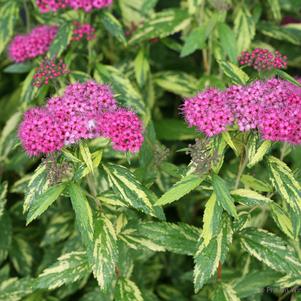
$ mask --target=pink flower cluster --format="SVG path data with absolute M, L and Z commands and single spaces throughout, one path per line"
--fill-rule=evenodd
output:
M 240 65 L 245 65 L 250 66 L 259 71 L 264 70 L 279 69 L 283 69 L 287 67 L 287 57 L 282 55 L 279 51 L 275 51 L 275 53 L 273 53 L 266 49 L 257 48 L 250 52 L 246 51 L 242 52 L 239 58 L 238 59 Z
M 51 80 L 65 74 L 66 74 L 70 73 L 66 66 L 61 59 L 57 63 L 55 59 L 51 59 L 45 58 L 41 63 L 39 67 L 36 68 L 36 71 L 33 77 L 33 86 L 40 87 L 44 84 L 46 85 L 50 82 L 48 81 Z
M 83 24 L 79 23 L 81 22 L 75 21 L 73 23 L 75 27 L 73 30 L 72 41 L 78 41 L 84 38 L 88 41 L 95 39 L 96 35 L 95 34 L 95 28 L 94 28 L 89 24 L 87 23 Z
M 38 56 L 45 54 L 48 50 L 51 44 L 57 33 L 58 28 L 55 26 L 42 25 L 33 29 L 30 33 L 23 35 L 18 35 L 14 37 L 9 46 L 9 56 L 11 60 L 18 63 L 23 62 L 27 60 L 32 59 Z
M 54 97 L 49 100 L 45 107 L 33 108 L 26 112 L 19 129 L 19 136 L 24 148 L 29 155 L 34 156 L 45 153 L 49 153 L 61 150 L 64 146 L 78 142 L 81 139 L 88 139 L 102 136 L 111 139 L 114 150 L 123 151 L 138 152 L 143 142 L 143 128 L 141 122 L 136 114 L 123 108 L 119 108 L 114 98 L 110 89 L 107 85 L 99 84 L 93 81 L 88 81 L 84 83 L 77 83 L 69 85 L 66 89 L 63 97 Z
M 241 131 L 258 130 L 265 140 L 288 142 L 294 144 L 301 144 L 301 89 L 298 87 L 286 81 L 279 79 L 271 79 L 266 81 L 255 81 L 249 85 L 245 86 L 232 86 L 222 92 L 216 89 L 208 89 L 200 93 L 195 97 L 185 100 L 183 107 L 183 111 L 187 122 L 189 126 L 195 126 L 209 137 L 216 135 L 226 130 L 226 127 L 236 123 Z
M 37 5 L 39 8 L 41 13 L 54 12 L 58 11 L 60 9 L 71 8 L 76 10 L 78 9 L 82 9 L 87 12 L 91 11 L 93 9 L 99 9 L 107 6 L 111 4 L 113 0 L 36 0 Z

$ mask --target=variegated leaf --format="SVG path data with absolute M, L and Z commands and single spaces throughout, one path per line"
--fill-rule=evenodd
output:
M 209 199 L 206 204 L 204 213 L 203 218 L 203 226 L 202 237 L 205 245 L 208 245 L 212 238 L 217 235 L 220 231 L 223 209 L 219 204 L 217 200 L 216 195 L 217 194 L 213 193 Z
M 90 273 L 90 269 L 87 258 L 86 252 L 75 251 L 64 255 L 58 258 L 57 262 L 56 262 L 51 266 L 45 269 L 39 276 L 36 283 L 36 288 L 41 289 L 47 289 L 52 290 L 60 287 L 65 284 L 70 284 L 88 276 Z
M 7 189 L 8 183 L 6 182 L 4 182 L 0 184 L 0 220 L 1 218 L 2 217 L 4 213 L 5 207 L 7 200 L 6 196 L 7 194 Z
M 291 170 L 285 163 L 278 159 L 272 156 L 268 156 L 268 163 L 271 174 L 271 179 L 273 184 L 277 191 L 282 197 L 285 202 L 296 212 L 300 215 L 301 209 L 301 186 L 299 182 L 295 178 Z
M 213 296 L 212 301 L 240 301 L 239 297 L 238 297 L 236 292 L 232 285 L 223 283 L 224 284 L 219 285 L 217 289 L 213 292 Z
M 120 165 L 110 163 L 103 166 L 108 178 L 112 185 L 112 187 L 116 194 L 120 197 L 130 206 L 145 213 L 160 219 L 165 219 L 164 214 L 162 208 L 154 205 L 157 199 L 154 193 L 142 185 L 128 169 Z
M 292 248 L 288 246 L 284 240 L 276 235 L 261 229 L 251 228 L 246 228 L 240 232 L 240 239 L 242 247 L 247 250 L 250 254 L 271 268 L 279 272 L 295 275 L 300 275 L 301 262 L 296 256 Z
M 114 279 L 116 275 L 115 271 L 116 265 L 115 265 L 118 259 L 118 252 L 117 239 L 115 231 L 112 224 L 108 218 L 104 214 L 102 216 L 96 219 L 94 227 L 94 239 L 93 262 L 93 273 L 98 282 L 100 288 L 105 290 L 110 288 Z
M 156 203 L 158 205 L 164 205 L 169 204 L 176 201 L 196 188 L 201 184 L 205 177 L 201 177 L 197 175 L 193 174 L 190 174 L 185 176 L 180 180 L 174 184 L 171 188 L 160 197 Z
M 20 278 L 22 279 L 14 278 L 10 278 L 0 283 L 0 301 L 12 301 L 25 300 L 26 296 L 32 293 L 35 280 L 31 278 Z
M 143 301 L 143 298 L 141 293 L 139 289 L 135 283 L 128 279 L 124 278 L 119 278 L 116 289 L 115 290 L 115 301 Z
M 185 10 L 177 9 L 169 9 L 167 10 L 161 11 L 157 13 L 152 15 L 149 20 L 145 21 L 143 25 L 139 27 L 139 28 L 134 34 L 131 38 L 129 42 L 130 44 L 139 43 L 145 40 L 156 38 L 161 38 L 165 37 L 182 30 L 190 23 L 189 13 Z
M 195 266 L 194 269 L 194 284 L 195 292 L 198 292 L 203 286 L 215 273 L 218 267 L 220 261 L 222 264 L 225 259 L 228 252 L 229 246 L 232 241 L 232 236 L 233 234 L 228 219 L 224 219 L 222 228 L 218 235 L 211 239 L 207 246 L 202 239 L 200 239 L 198 249 L 194 257 Z
M 58 184 L 49 188 L 48 190 L 40 195 L 31 202 L 27 216 L 27 221 L 26 223 L 27 225 L 47 210 L 49 206 L 51 206 L 54 201 L 59 197 L 66 187 L 66 183 L 61 183 L 63 184 Z
M 69 193 L 74 211 L 75 211 L 76 221 L 77 226 L 81 234 L 82 240 L 84 244 L 87 248 L 89 253 L 93 250 L 93 237 L 94 233 L 93 222 L 93 217 L 91 208 L 87 199 L 82 189 L 78 184 L 74 183 L 69 183 L 68 187 Z
M 236 208 L 234 204 L 234 200 L 230 193 L 225 181 L 222 178 L 215 174 L 213 174 L 212 177 L 212 183 L 214 192 L 215 192 L 218 203 L 227 211 L 227 213 L 236 218 L 237 218 L 237 213 Z
M 40 196 L 48 190 L 49 186 L 49 180 L 47 176 L 46 166 L 42 164 L 37 167 L 29 182 L 25 191 L 25 197 L 24 201 L 23 208 L 24 213 L 26 213 L 29 209 L 32 203 Z
M 138 225 L 139 234 L 153 242 L 157 245 L 169 251 L 180 254 L 192 255 L 196 252 L 197 248 L 198 241 L 200 234 L 200 230 L 192 226 L 182 223 L 177 224 L 164 222 L 146 222 Z

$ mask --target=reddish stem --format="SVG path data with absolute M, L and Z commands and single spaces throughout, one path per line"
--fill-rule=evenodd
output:
M 217 277 L 220 282 L 222 278 L 222 265 L 220 261 L 219 262 L 217 273 Z

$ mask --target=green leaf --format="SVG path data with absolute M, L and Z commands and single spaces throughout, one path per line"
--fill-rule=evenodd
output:
M 218 203 L 232 216 L 236 218 L 238 217 L 237 215 L 236 208 L 234 204 L 234 200 L 231 195 L 225 181 L 217 175 L 213 173 L 212 178 L 212 183 L 214 191 L 215 192 Z
M 0 54 L 1 54 L 10 40 L 13 34 L 14 30 L 14 25 L 16 21 L 17 19 L 18 21 L 19 10 L 19 6 L 17 2 L 13 1 L 6 1 L 2 3 L 1 2 L 0 13 L 0 17 L 1 15 L 0 22 Z
M 243 298 L 245 298 L 253 296 L 261 293 L 264 288 L 270 286 L 275 283 L 275 281 L 281 277 L 281 274 L 279 274 L 272 270 L 260 271 L 254 270 L 249 272 L 245 275 L 241 276 L 235 280 L 234 281 L 233 286 L 235 290 L 237 293 L 238 297 Z M 288 287 L 286 286 L 281 286 L 284 287 Z
M 223 283 L 217 287 L 213 293 L 213 296 L 212 301 L 240 301 L 235 290 L 232 286 L 233 285 Z
M 191 140 L 196 138 L 197 137 L 197 133 L 194 128 L 188 128 L 186 123 L 182 120 L 176 119 L 170 119 L 166 118 L 168 119 L 164 119 L 156 121 L 154 125 L 155 127 L 156 133 L 159 140 L 175 141 L 182 140 Z
M 14 73 L 19 74 L 26 73 L 32 69 L 33 67 L 31 63 L 27 62 L 25 63 L 20 63 L 12 64 L 6 67 L 3 71 L 3 72 L 8 73 Z
M 136 113 L 145 114 L 145 103 L 143 102 L 143 98 L 141 94 L 135 89 L 128 78 L 126 78 L 122 72 L 112 66 L 97 64 L 97 71 L 100 76 L 105 83 L 112 85 L 114 91 L 118 93 L 117 99 L 124 103 L 128 107 L 135 109 Z
M 160 219 L 165 219 L 163 210 L 159 207 L 154 205 L 157 199 L 154 193 L 142 185 L 128 169 L 120 165 L 113 164 L 109 163 L 110 164 L 102 165 L 106 173 L 114 191 L 126 203 L 130 206 L 146 214 L 156 217 Z
M 83 191 L 79 185 L 75 183 L 69 183 L 68 188 L 73 208 L 75 212 L 76 218 L 76 223 L 79 230 L 81 234 L 82 240 L 85 245 L 88 249 L 87 251 L 92 250 L 94 230 L 93 227 L 93 217 L 91 208 L 87 199 Z
M 146 20 L 143 25 L 139 27 L 137 31 L 136 30 L 129 42 L 131 44 L 137 43 L 154 38 L 161 38 L 166 37 L 172 34 L 182 30 L 187 26 L 190 22 L 189 16 L 187 10 L 175 9 L 167 9 L 169 10 L 164 10 L 152 15 L 149 20 Z
M 96 219 L 95 224 L 94 240 L 93 261 L 93 273 L 98 282 L 101 289 L 109 289 L 112 285 L 113 280 L 116 278 L 116 274 L 115 270 L 118 257 L 118 253 L 117 238 L 112 224 L 108 218 L 104 215 Z
M 240 53 L 244 50 L 248 50 L 255 35 L 255 23 L 253 18 L 248 8 L 244 4 L 238 11 L 235 17 L 234 24 L 234 31 L 236 36 L 237 42 L 237 52 Z
M 262 181 L 250 175 L 242 175 L 241 180 L 241 181 L 247 188 L 251 188 L 257 191 L 262 192 L 270 192 L 273 190 L 271 186 L 269 184 Z
M 288 237 L 292 239 L 296 239 L 298 237 L 295 237 L 294 232 L 297 233 L 300 231 L 294 231 L 292 222 L 287 214 L 285 210 L 284 210 L 276 203 L 274 203 L 270 204 L 270 205 L 272 216 L 275 222 L 278 226 Z
M 301 85 L 299 81 L 298 81 L 293 77 L 284 71 L 282 70 L 276 70 L 276 74 L 282 78 L 282 79 L 286 80 L 299 87 L 301 87 Z
M 51 187 L 45 192 L 40 195 L 36 198 L 34 200 L 30 205 L 29 207 L 29 211 L 27 215 L 27 219 L 26 224 L 27 225 L 47 210 L 50 205 L 59 197 L 64 190 L 66 186 L 65 182 L 64 184 L 59 184 Z
M 216 194 L 212 193 L 211 197 L 209 199 L 206 204 L 204 213 L 203 218 L 203 227 L 202 236 L 204 244 L 207 246 L 213 237 L 217 235 L 220 231 L 223 209 L 219 204 L 216 198 Z
M 34 202 L 35 202 L 35 200 L 49 189 L 49 180 L 47 176 L 47 173 L 46 168 L 44 164 L 40 164 L 34 172 L 34 174 L 32 175 L 30 180 L 25 191 L 25 197 L 23 207 L 23 212 L 26 213 Z
M 280 21 L 281 19 L 281 10 L 279 0 L 267 0 L 267 2 L 268 4 L 273 17 L 276 21 Z
M 294 252 L 281 238 L 273 234 L 261 229 L 250 228 L 246 228 L 240 232 L 240 240 L 243 248 L 247 250 L 249 253 L 260 261 L 261 261 L 269 267 L 276 271 L 288 274 L 295 274 L 300 276 L 300 272 L 301 264 Z
M 122 26 L 120 22 L 108 11 L 102 11 L 101 14 L 101 21 L 105 27 L 112 36 L 116 37 L 117 40 L 124 44 L 126 44 L 126 40 Z
M 291 43 L 295 45 L 301 45 L 301 31 L 299 27 L 290 26 L 290 25 L 283 26 L 273 24 L 270 22 L 259 22 L 261 23 L 257 24 L 256 29 L 265 35 L 274 39 L 276 39 L 282 41 L 286 41 Z
M 2 264 L 2 262 L 5 258 L 6 259 L 8 252 L 11 246 L 12 240 L 12 225 L 10 217 L 7 213 L 3 213 L 5 214 L 0 218 L 0 264 Z
M 182 72 L 170 71 L 164 71 L 162 72 L 156 73 L 154 76 L 154 82 L 159 86 L 165 90 L 183 97 L 187 97 L 195 95 L 195 94 L 198 89 L 198 83 L 197 79 L 190 75 L 190 74 Z
M 196 188 L 201 184 L 205 177 L 201 177 L 197 175 L 191 174 L 184 176 L 181 180 L 176 183 L 166 192 L 160 197 L 156 203 L 158 205 L 164 205 L 169 204 L 176 201 Z
M 28 74 L 24 81 L 23 82 L 22 86 L 21 95 L 20 97 L 22 102 L 31 102 L 38 90 L 38 88 L 33 86 L 32 84 L 33 82 L 33 77 L 36 71 L 34 70 L 36 69 L 32 69 Z
M 231 190 L 231 194 L 235 199 L 236 201 L 248 206 L 266 206 L 271 203 L 274 202 L 269 198 L 264 196 L 256 192 L 249 189 L 237 189 L 232 191 Z
M 20 275 L 25 276 L 30 276 L 32 271 L 32 266 L 34 261 L 34 257 L 33 248 L 30 242 L 26 239 L 20 235 L 14 235 L 12 241 L 12 245 L 9 254 L 10 259 L 13 264 L 14 268 Z
M 48 223 L 47 229 L 41 242 L 41 246 L 43 247 L 56 244 L 61 241 L 65 240 L 67 237 L 71 235 L 74 230 L 74 225 L 73 216 L 72 212 L 67 211 L 69 212 L 59 212 L 53 215 L 52 216 Z
M 19 279 L 15 278 L 10 278 L 0 283 L 0 301 L 12 301 L 25 300 L 24 297 L 32 293 L 35 280 L 30 278 L 23 278 Z
M 150 68 L 148 60 L 146 56 L 145 49 L 143 48 L 141 48 L 136 57 L 134 62 L 135 74 L 135 75 L 137 82 L 141 88 L 145 86 L 146 83 L 149 76 Z
M 167 250 L 178 254 L 191 255 L 195 254 L 200 233 L 199 229 L 196 228 L 187 224 L 181 223 L 177 224 L 173 223 L 161 222 L 145 222 L 138 225 L 139 234 L 147 238 L 153 242 L 157 245 Z
M 143 301 L 143 298 L 141 293 L 139 289 L 136 285 L 135 283 L 128 279 L 124 278 L 119 278 L 117 284 L 115 291 L 115 301 Z
M 238 84 L 245 85 L 249 79 L 248 75 L 237 66 L 229 62 L 226 62 L 222 61 L 218 63 L 220 64 L 220 66 L 227 77 L 231 80 L 233 84 Z
M 94 172 L 94 168 L 92 159 L 92 155 L 91 154 L 88 146 L 86 142 L 81 141 L 79 145 L 80 153 L 90 172 L 92 173 Z
M 8 183 L 6 182 L 4 182 L 0 184 L 0 220 L 3 215 L 5 210 L 5 206 L 7 202 L 7 197 L 6 199 L 7 191 Z
M 78 251 L 74 251 L 63 255 L 59 257 L 57 261 L 52 265 L 44 270 L 38 277 L 35 285 L 36 289 L 45 289 L 52 290 L 60 287 L 65 284 L 70 284 L 88 276 L 90 273 L 90 269 L 85 252 Z
M 301 187 L 298 181 L 294 177 L 293 173 L 285 163 L 278 159 L 272 156 L 268 156 L 268 163 L 269 169 L 271 173 L 271 178 L 273 185 L 286 203 L 296 212 L 300 215 L 301 209 Z
M 218 235 L 211 239 L 208 245 L 207 245 L 200 239 L 198 249 L 194 257 L 195 264 L 194 273 L 194 284 L 195 292 L 197 293 L 209 279 L 213 276 L 217 269 L 219 262 L 223 263 L 227 255 L 229 246 L 232 241 L 232 231 L 230 226 L 227 220 L 223 220 L 223 225 Z
M 18 112 L 16 112 L 9 118 L 4 127 L 2 130 L 0 138 L 0 153 L 2 157 L 6 158 L 16 145 L 17 141 L 17 136 L 16 134 L 18 126 L 19 125 L 22 114 Z
M 50 58 L 59 57 L 66 48 L 68 45 L 71 39 L 73 31 L 73 25 L 71 22 L 67 22 L 65 21 L 60 27 L 51 45 L 49 51 Z
M 237 61 L 237 50 L 236 41 L 234 33 L 228 25 L 224 23 L 220 23 L 218 26 L 218 30 L 220 42 L 221 42 L 221 46 L 224 52 L 229 58 L 232 63 L 236 63 Z
M 248 163 L 247 167 L 250 168 L 252 167 L 262 160 L 264 156 L 268 153 L 272 145 L 271 141 L 266 140 L 262 140 L 257 137 L 257 135 L 253 135 L 253 136 L 248 143 L 247 148 Z
M 201 26 L 194 28 L 190 33 L 185 40 L 185 42 L 181 52 L 181 57 L 184 57 L 191 54 L 197 50 L 205 47 L 206 35 L 206 26 L 202 25 Z

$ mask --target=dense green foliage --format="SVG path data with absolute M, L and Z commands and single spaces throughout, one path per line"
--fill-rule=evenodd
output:
M 229 131 L 205 141 L 204 158 L 197 158 L 203 170 L 196 173 L 191 146 L 196 138 L 205 140 L 203 135 L 185 124 L 179 109 L 184 99 L 209 86 L 224 88 L 232 84 L 244 84 L 261 75 L 238 66 L 237 58 L 241 51 L 259 47 L 279 50 L 288 57 L 288 70 L 275 74 L 294 83 L 301 67 L 301 24 L 281 25 L 282 17 L 300 18 L 301 0 L 115 0 L 111 7 L 91 12 L 64 10 L 55 13 L 41 14 L 32 0 L 1 0 L 0 5 L 1 98 L 0 175 L 0 301 L 78 300 L 83 301 L 176 301 L 301 300 L 301 295 L 297 289 L 301 284 L 301 200 L 300 147 L 260 140 L 258 133 Z M 114 151 L 105 139 L 97 138 L 74 145 L 47 159 L 27 156 L 16 134 L 22 115 L 30 107 L 44 104 L 49 96 L 60 95 L 67 83 L 91 79 L 110 84 L 120 104 L 132 108 L 143 119 L 145 141 L 139 154 L 124 154 Z M 38 24 L 58 24 L 60 29 L 49 50 L 49 57 L 61 57 L 72 72 L 58 80 L 55 86 L 50 84 L 39 89 L 32 86 L 34 71 L 42 58 L 15 65 L 8 59 L 6 49 L 11 37 Z M 96 40 L 70 43 L 74 19 L 91 23 L 96 29 Z M 63 176 L 56 182 L 52 173 L 64 169 Z

